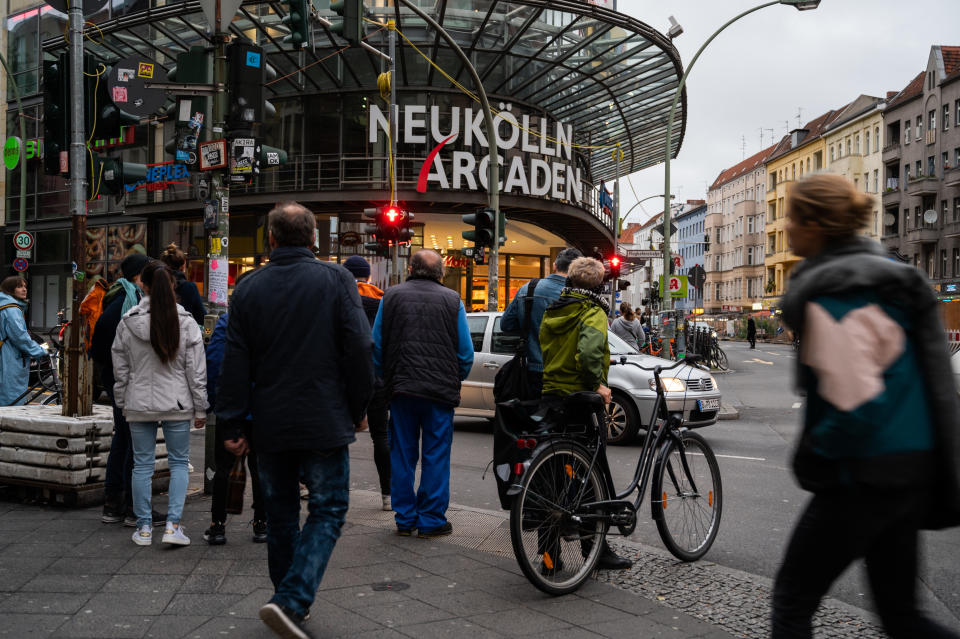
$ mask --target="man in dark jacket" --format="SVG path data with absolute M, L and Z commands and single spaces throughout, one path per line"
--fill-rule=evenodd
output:
M 549 306 L 558 299 L 566 283 L 568 267 L 573 261 L 583 254 L 576 248 L 566 248 L 559 253 L 554 263 L 554 272 L 545 279 L 538 282 L 534 291 L 534 297 L 532 302 L 529 332 L 526 336 L 528 369 L 531 390 L 534 396 L 527 399 L 539 397 L 542 389 L 543 361 L 539 337 L 540 327 L 544 313 Z M 525 300 L 530 282 L 520 288 L 502 316 L 501 327 L 505 332 L 520 333 L 526 317 Z
M 141 273 L 151 259 L 146 255 L 135 253 L 123 259 L 120 265 L 121 276 L 110 288 L 104 296 L 102 304 L 103 311 L 96 323 L 90 349 L 90 355 L 99 368 L 101 384 L 106 391 L 113 407 L 114 431 L 106 466 L 105 483 L 105 500 L 102 517 L 103 523 L 114 523 L 123 521 L 125 525 L 133 527 L 137 526 L 137 519 L 133 512 L 131 483 L 133 466 L 133 455 L 129 424 L 114 402 L 114 372 L 111 350 L 118 326 L 124 313 L 138 304 L 143 294 L 139 286 Z M 165 522 L 166 514 L 153 511 L 154 525 L 161 525 Z
M 388 399 L 381 379 L 378 378 L 373 396 L 367 408 L 367 421 L 374 448 L 374 459 L 378 474 L 382 500 L 382 509 L 386 511 L 392 510 L 390 479 L 391 475 L 388 421 Z M 356 280 L 364 311 L 372 329 L 384 292 L 369 282 L 370 266 L 365 258 L 354 255 L 345 260 L 343 266 L 352 273 Z
M 748 317 L 747 326 L 747 339 L 750 344 L 750 349 L 755 349 L 756 341 L 756 335 L 757 331 L 756 327 L 756 323 L 752 315 Z
M 280 637 L 308 637 L 300 626 L 312 603 L 344 521 L 348 505 L 349 477 L 348 445 L 355 440 L 356 425 L 361 423 L 373 386 L 369 328 L 353 276 L 343 267 L 316 260 L 311 251 L 316 225 L 314 215 L 300 204 L 286 201 L 268 213 L 270 261 L 237 284 L 231 300 L 225 352 L 215 408 L 219 424 L 234 424 L 236 436 L 225 440 L 225 446 L 234 454 L 243 454 L 248 447 L 241 428 L 248 414 L 252 414 L 260 477 L 268 525 L 268 566 L 275 594 L 260 611 L 260 618 Z M 308 518 L 300 529 L 299 481 L 309 489 Z
M 463 304 L 456 292 L 443 286 L 443 260 L 436 252 L 423 249 L 414 254 L 410 260 L 408 281 L 387 290 L 373 327 L 375 369 L 384 381 L 390 402 L 392 420 L 391 465 L 391 490 L 398 534 L 408 536 L 417 528 L 419 537 L 428 538 L 451 534 L 453 528 L 444 515 L 449 504 L 450 451 L 452 442 L 454 409 L 459 403 L 461 381 L 467 377 L 473 364 L 473 346 Z M 419 489 L 414 493 L 414 480 L 418 457 L 422 465 Z

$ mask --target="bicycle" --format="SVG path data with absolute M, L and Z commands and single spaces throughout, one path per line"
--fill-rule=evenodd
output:
M 595 392 L 580 392 L 558 400 L 529 419 L 534 432 L 512 435 L 500 419 L 499 428 L 516 441 L 518 449 L 534 449 L 528 461 L 516 463 L 514 472 L 521 478 L 506 492 L 513 497 L 510 519 L 511 542 L 520 568 L 535 587 L 551 595 L 567 594 L 578 589 L 594 570 L 609 529 L 615 526 L 624 537 L 633 533 L 647 484 L 652 477 L 650 500 L 651 514 L 666 548 L 681 561 L 696 561 L 709 550 L 718 532 L 722 509 L 722 483 L 717 459 L 704 438 L 684 428 L 682 414 L 668 412 L 662 372 L 685 364 L 682 360 L 670 366 L 643 367 L 622 357 L 618 365 L 633 365 L 653 372 L 657 395 L 633 479 L 622 493 L 615 489 L 606 456 L 606 434 L 603 399 Z M 504 415 L 517 408 L 504 403 Z M 686 363 L 697 362 L 697 355 L 686 359 Z M 635 500 L 627 500 L 636 491 Z
M 60 370 L 62 363 L 62 342 L 53 337 L 53 333 L 58 331 L 59 327 L 55 327 L 48 333 L 47 356 L 38 358 L 31 362 L 31 368 L 30 381 L 26 390 L 13 401 L 11 405 L 31 404 L 50 405 L 57 405 L 62 403 L 62 378 Z

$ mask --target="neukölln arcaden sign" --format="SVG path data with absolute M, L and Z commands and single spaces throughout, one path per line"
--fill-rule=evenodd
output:
M 510 105 L 503 106 L 495 117 L 501 174 L 500 183 L 501 193 L 549 198 L 576 205 L 583 203 L 581 169 L 575 166 L 573 147 L 573 126 L 536 115 L 515 115 Z M 423 193 L 433 189 L 448 190 L 486 190 L 488 179 L 489 146 L 485 130 L 482 108 L 450 106 L 450 113 L 441 115 L 440 106 L 408 105 L 401 107 L 397 123 L 394 127 L 398 145 L 409 144 L 425 145 L 431 149 L 420 168 L 417 191 Z M 388 129 L 387 108 L 371 103 L 368 130 L 368 143 L 386 142 Z M 485 150 L 476 155 L 470 150 L 478 147 Z

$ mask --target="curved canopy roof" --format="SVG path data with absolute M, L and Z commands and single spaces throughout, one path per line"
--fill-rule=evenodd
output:
M 625 15 L 578 0 L 437 0 L 429 2 L 415 1 L 453 36 L 475 66 L 493 105 L 505 100 L 534 107 L 550 117 L 573 125 L 576 144 L 599 147 L 588 149 L 592 181 L 614 178 L 616 168 L 612 146 L 619 143 L 623 153 L 620 174 L 627 174 L 663 161 L 667 113 L 682 71 L 679 55 L 668 38 L 646 24 Z M 274 97 L 306 93 L 369 91 L 376 87 L 376 76 L 384 70 L 384 59 L 360 47 L 346 48 L 346 43 L 318 21 L 314 21 L 312 45 L 298 52 L 282 42 L 288 28 L 280 22 L 288 5 L 274 2 L 249 2 L 242 5 L 229 29 L 233 35 L 251 38 L 264 47 L 279 77 L 268 86 Z M 138 53 L 152 57 L 168 70 L 175 63 L 176 55 L 194 45 L 211 43 L 199 0 L 190 0 L 109 18 L 88 29 L 87 49 L 107 61 Z M 459 83 L 473 91 L 471 79 L 443 39 L 413 12 L 388 0 L 367 0 L 366 43 L 387 52 L 387 30 L 377 25 L 393 18 L 399 31 Z M 404 40 L 398 36 L 397 77 L 399 90 L 459 91 Z M 685 91 L 677 112 L 672 149 L 679 150 L 685 128 Z M 59 37 L 44 42 L 47 52 L 64 47 L 64 39 Z M 331 20 L 336 17 L 326 8 L 318 14 Z

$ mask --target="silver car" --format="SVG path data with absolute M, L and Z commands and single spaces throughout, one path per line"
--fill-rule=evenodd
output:
M 495 377 L 501 366 L 514 356 L 520 337 L 516 335 L 503 332 L 500 327 L 501 313 L 468 313 L 467 319 L 475 352 L 473 367 L 461 390 L 461 403 L 456 411 L 456 415 L 493 418 L 495 405 L 493 391 Z M 634 366 L 617 364 L 610 367 L 608 383 L 613 393 L 613 399 L 608 409 L 608 442 L 618 444 L 630 442 L 649 421 L 656 396 L 653 386 L 653 373 Z M 717 422 L 721 396 L 715 378 L 707 372 L 692 366 L 685 365 L 663 373 L 669 410 L 676 412 L 683 410 L 686 425 L 692 428 L 707 426 Z M 613 333 L 608 333 L 611 358 L 619 362 L 622 358 L 649 368 L 659 365 L 668 366 L 673 362 L 639 353 Z

